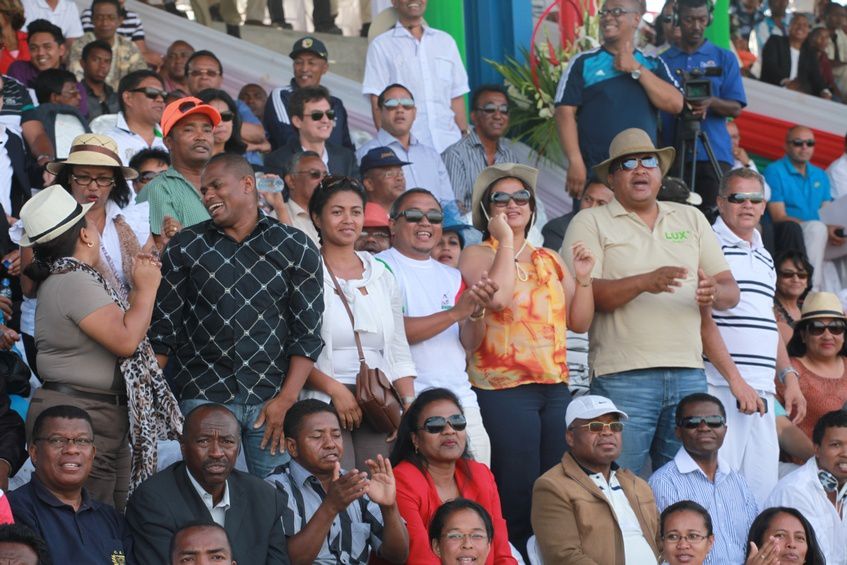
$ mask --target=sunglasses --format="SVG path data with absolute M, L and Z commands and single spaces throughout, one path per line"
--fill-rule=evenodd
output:
M 140 88 L 131 89 L 130 92 L 135 93 L 141 93 L 150 100 L 154 100 L 160 97 L 164 100 L 167 96 L 168 93 L 166 91 L 152 87 L 138 87 Z
M 713 415 L 711 416 L 693 416 L 682 418 L 678 421 L 677 425 L 680 427 L 691 430 L 697 429 L 703 422 L 710 428 L 716 429 L 725 425 L 726 421 L 724 416 L 718 415 Z
M 443 212 L 436 210 L 430 210 L 426 212 L 416 208 L 412 208 L 398 212 L 395 218 L 404 217 L 409 223 L 418 223 L 422 221 L 424 217 L 432 224 L 441 224 L 443 220 Z
M 790 271 L 784 270 L 778 272 L 779 276 L 785 278 L 796 278 L 802 280 L 806 280 L 809 278 L 809 274 L 807 272 L 795 271 Z
M 230 111 L 223 111 L 219 112 L 221 119 L 222 122 L 231 122 L 234 118 L 234 113 Z
M 640 165 L 646 169 L 653 169 L 658 167 L 659 161 L 657 156 L 653 155 L 654 156 L 642 157 L 631 157 L 621 160 L 614 164 L 612 168 L 610 168 L 610 172 L 614 172 L 622 170 L 633 171 Z
M 593 433 L 601 433 L 608 429 L 609 430 L 616 433 L 623 431 L 624 425 L 621 421 L 609 422 L 594 421 L 578 426 L 579 427 L 586 428 Z
M 795 147 L 802 147 L 804 144 L 808 147 L 814 147 L 816 143 L 814 139 L 794 139 L 789 142 Z
M 506 104 L 497 105 L 493 103 L 488 103 L 481 107 L 477 108 L 477 111 L 480 111 L 490 115 L 496 113 L 494 112 L 499 112 L 508 116 L 509 112 L 509 106 Z
M 303 171 L 293 172 L 291 173 L 293 176 L 304 175 L 308 175 L 309 179 L 316 180 L 321 179 L 328 175 L 326 173 L 316 169 L 309 169 L 311 170 Z
M 424 430 L 431 434 L 438 434 L 443 432 L 448 424 L 449 424 L 454 431 L 461 431 L 465 430 L 467 424 L 465 416 L 461 414 L 454 414 L 448 417 L 433 416 L 426 419 L 423 424 L 418 430 Z
M 147 184 L 162 173 L 159 171 L 146 171 L 140 173 L 136 180 L 136 183 Z
M 326 111 L 312 111 L 307 115 L 314 121 L 319 121 L 323 119 L 324 115 L 326 115 L 327 119 L 331 120 L 335 120 L 335 111 L 331 109 Z
M 751 193 L 734 193 L 724 197 L 730 204 L 742 204 L 746 202 L 754 203 L 760 203 L 764 201 L 764 193 L 760 192 L 755 192 Z
M 602 18 L 610 15 L 615 18 L 618 18 L 625 14 L 633 14 L 637 12 L 634 10 L 629 10 L 618 7 L 608 9 L 602 9 L 597 12 L 600 18 Z
M 383 107 L 389 109 L 395 109 L 401 106 L 405 109 L 409 110 L 415 108 L 415 103 L 413 99 L 409 98 L 391 98 L 393 99 L 388 99 L 383 102 Z
M 493 192 L 489 197 L 489 202 L 496 206 L 503 207 L 508 205 L 510 201 L 514 201 L 517 205 L 522 206 L 528 204 L 531 198 L 531 194 L 529 190 L 523 189 L 514 193 L 502 192 Z
M 819 321 L 813 321 L 807 326 L 807 330 L 810 335 L 817 336 L 821 336 L 827 329 L 831 335 L 835 336 L 844 334 L 847 325 L 843 322 L 826 323 Z

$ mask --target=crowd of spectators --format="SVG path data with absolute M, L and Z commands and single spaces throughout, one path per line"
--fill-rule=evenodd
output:
M 847 62 L 844 8 L 819 2 L 813 15 L 791 10 L 785 0 L 745 0 L 732 6 L 733 51 L 714 45 L 703 34 L 714 16 L 707 0 L 669 1 L 657 19 L 654 45 L 642 45 L 643 5 L 639 0 L 606 0 L 599 12 L 602 46 L 571 58 L 555 93 L 555 126 L 569 168 L 562 194 L 574 197 L 574 210 L 547 222 L 538 185 L 539 169 L 521 162 L 510 135 L 510 91 L 494 83 L 471 89 L 455 39 L 425 22 L 426 1 L 392 0 L 396 22 L 370 41 L 361 93 L 371 105 L 375 136 L 354 145 L 345 103 L 321 84 L 331 61 L 325 43 L 310 35 L 293 42 L 291 83 L 269 91 L 251 82 L 234 94 L 223 89 L 224 64 L 218 54 L 176 39 L 161 56 L 147 47 L 142 20 L 116 0 L 96 0 L 80 15 L 71 0 L 0 0 L 0 361 L 0 559 L 18 563 L 415 563 L 778 564 L 847 565 L 847 237 L 839 214 L 847 194 L 847 151 L 825 170 L 812 164 L 816 131 L 799 123 L 785 129 L 785 156 L 758 172 L 734 122 L 747 104 L 741 77 L 759 73 L 765 82 L 840 101 Z M 241 18 L 233 0 L 210 4 L 192 2 L 198 22 L 222 17 L 233 35 Z M 247 2 L 247 24 L 286 24 L 281 1 Z M 336 34 L 330 2 L 315 2 L 315 28 Z M 710 96 L 692 99 L 681 87 L 692 76 L 710 81 Z

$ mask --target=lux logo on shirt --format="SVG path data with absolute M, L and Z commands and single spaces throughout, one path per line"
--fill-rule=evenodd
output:
M 665 232 L 664 236 L 666 240 L 674 242 L 682 242 L 687 240 L 690 232 L 687 230 L 680 230 L 682 231 L 670 232 Z

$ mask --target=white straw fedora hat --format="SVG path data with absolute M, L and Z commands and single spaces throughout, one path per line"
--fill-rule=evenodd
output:
M 55 161 L 47 164 L 46 168 L 50 173 L 58 174 L 65 165 L 81 165 L 111 167 L 120 168 L 125 179 L 130 180 L 135 179 L 138 175 L 137 171 L 129 167 L 123 167 L 120 159 L 116 142 L 108 136 L 90 133 L 85 133 L 75 137 L 70 148 L 68 158 L 62 161 Z
M 630 128 L 622 131 L 613 138 L 609 148 L 609 158 L 593 167 L 596 176 L 604 184 L 608 185 L 609 166 L 616 160 L 624 156 L 651 153 L 657 154 L 663 178 L 672 166 L 676 153 L 674 147 L 668 147 L 657 149 L 648 134 L 643 130 L 636 128 Z
M 25 233 L 21 239 L 20 245 L 25 247 L 48 242 L 56 238 L 74 226 L 95 203 L 81 205 L 62 186 L 57 184 L 44 189 L 24 204 L 19 215 L 23 224 Z

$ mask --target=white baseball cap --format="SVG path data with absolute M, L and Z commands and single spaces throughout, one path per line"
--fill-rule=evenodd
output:
M 584 395 L 571 400 L 566 411 L 566 427 L 570 427 L 575 419 L 590 419 L 607 414 L 614 413 L 619 414 L 623 420 L 628 419 L 628 415 L 624 412 L 618 409 L 611 400 L 605 397 L 597 395 Z

